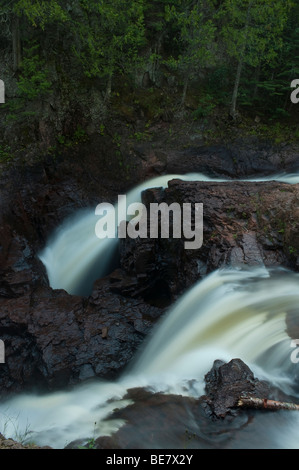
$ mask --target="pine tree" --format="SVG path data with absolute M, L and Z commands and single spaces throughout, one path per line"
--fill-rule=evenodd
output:
M 290 0 L 254 0 L 224 0 L 219 13 L 218 17 L 222 22 L 221 35 L 225 43 L 228 55 L 237 62 L 237 69 L 235 75 L 235 79 L 230 111 L 231 116 L 235 119 L 237 114 L 237 103 L 240 81 L 244 66 L 258 67 L 261 62 L 271 64 L 277 57 L 282 48 L 283 43 L 282 38 L 284 29 L 287 21 L 289 9 L 291 5 Z
M 106 92 L 106 101 L 109 101 L 112 84 L 112 78 L 115 73 L 121 73 L 134 65 L 134 62 L 138 61 L 138 53 L 139 49 L 144 43 L 144 7 L 143 0 L 132 0 L 128 2 L 125 0 L 116 0 L 112 2 L 108 2 L 103 0 L 80 0 L 81 13 L 78 18 L 73 20 L 73 34 L 75 38 L 75 44 L 73 50 L 75 55 L 83 67 L 85 75 L 90 78 L 95 77 L 105 77 L 107 81 Z
M 178 32 L 175 40 L 177 47 L 177 54 L 168 58 L 167 63 L 172 69 L 178 71 L 183 78 L 183 90 L 181 104 L 183 106 L 185 102 L 189 81 L 195 78 L 197 74 L 207 66 L 215 62 L 215 52 L 216 46 L 214 41 L 215 31 L 215 26 L 213 22 L 213 2 L 208 1 L 187 2 L 178 6 L 168 5 L 166 9 L 166 17 L 168 22 L 172 23 L 172 27 L 176 28 Z

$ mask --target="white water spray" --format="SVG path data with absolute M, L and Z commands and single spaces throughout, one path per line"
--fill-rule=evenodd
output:
M 69 442 L 83 437 L 110 435 L 125 423 L 108 420 L 112 409 L 127 406 L 128 401 L 123 399 L 128 388 L 149 386 L 152 390 L 194 396 L 200 396 L 204 391 L 204 376 L 212 367 L 214 360 L 221 359 L 226 362 L 237 357 L 243 360 L 250 366 L 258 378 L 266 379 L 282 388 L 287 393 L 291 391 L 297 366 L 291 362 L 291 341 L 286 332 L 285 319 L 287 312 L 296 312 L 299 304 L 299 275 L 281 270 L 272 273 L 263 268 L 255 268 L 251 270 L 227 270 L 215 272 L 196 285 L 179 300 L 155 329 L 132 367 L 115 383 L 96 381 L 75 388 L 71 391 L 55 393 L 43 396 L 33 395 L 22 395 L 0 405 L 0 432 L 13 437 L 25 432 L 29 425 L 30 433 L 27 440 L 61 449 Z M 101 240 L 96 238 L 94 230 L 97 219 L 92 211 L 86 211 L 67 221 L 55 235 L 40 256 L 47 269 L 52 288 L 62 288 L 71 293 L 86 289 L 84 278 L 89 277 L 89 283 L 104 273 L 117 246 L 117 239 Z M 272 416 L 271 429 L 267 428 L 267 435 L 273 447 L 280 448 L 299 448 L 299 418 L 295 412 L 288 412 L 288 419 L 279 413 Z M 153 187 L 166 187 L 169 180 L 176 178 L 185 180 L 222 182 L 227 181 L 198 174 L 186 175 L 169 175 L 156 178 L 140 185 L 127 195 L 128 204 L 139 201 L 142 190 Z M 299 183 L 299 175 L 280 174 L 272 177 L 249 179 L 244 181 L 256 181 L 275 180 L 291 184 Z M 256 437 L 258 443 L 263 449 L 263 425 Z M 253 443 L 245 442 L 249 448 Z M 238 446 L 232 442 L 231 447 Z
M 54 289 L 64 289 L 70 294 L 86 295 L 90 292 L 93 282 L 107 274 L 107 270 L 110 266 L 111 260 L 118 246 L 118 239 L 114 238 L 101 240 L 96 237 L 95 229 L 98 218 L 95 214 L 95 210 L 86 210 L 78 213 L 66 220 L 50 240 L 47 246 L 40 254 L 40 258 L 46 268 L 50 285 Z M 202 174 L 190 175 L 185 176 L 175 175 L 161 176 L 141 184 L 129 192 L 126 197 L 127 206 L 135 202 L 141 202 L 141 193 L 146 189 L 154 187 L 166 187 L 168 183 L 171 179 L 178 178 L 189 180 L 211 181 Z M 111 213 L 112 218 L 117 211 L 117 206 Z
M 40 258 L 46 268 L 50 285 L 54 289 L 65 289 L 69 294 L 80 295 L 89 295 L 94 281 L 108 274 L 113 256 L 117 250 L 118 244 L 118 238 L 100 240 L 96 237 L 95 229 L 98 219 L 94 209 L 77 212 L 73 217 L 68 218 L 50 239 L 46 247 L 40 254 Z M 127 194 L 127 207 L 132 203 L 141 201 L 141 192 L 149 188 L 167 187 L 169 181 L 176 179 L 186 181 L 227 182 L 227 179 L 211 178 L 201 173 L 193 173 L 184 175 L 165 175 L 154 178 L 139 185 Z M 248 179 L 242 181 L 257 182 L 274 180 L 291 184 L 299 183 L 299 174 L 279 174 L 271 177 Z M 110 217 L 115 217 L 112 211 Z
M 27 422 L 32 432 L 28 438 L 39 444 L 62 448 L 70 441 L 91 436 L 110 435 L 124 424 L 120 421 L 109 421 L 109 415 L 113 409 L 126 406 L 128 401 L 122 400 L 128 389 L 135 387 L 149 387 L 153 390 L 190 396 L 199 396 L 204 393 L 204 376 L 212 367 L 214 360 L 220 359 L 226 362 L 238 357 L 248 364 L 259 379 L 265 379 L 277 385 L 287 393 L 292 391 L 292 385 L 297 366 L 291 362 L 291 340 L 286 331 L 285 317 L 288 312 L 297 312 L 299 303 L 299 275 L 284 270 L 268 271 L 262 267 L 249 270 L 231 269 L 216 271 L 197 284 L 179 300 L 157 326 L 135 363 L 117 382 L 96 382 L 76 387 L 72 392 L 56 393 L 45 396 L 22 396 L 0 405 L 0 416 L 8 415 L 17 417 L 20 429 L 25 429 Z M 283 426 L 286 420 L 278 413 L 273 416 L 274 423 L 267 436 L 274 446 L 285 448 L 297 448 L 299 440 L 299 421 L 298 412 L 289 412 L 288 424 Z M 14 433 L 11 424 L 8 430 Z

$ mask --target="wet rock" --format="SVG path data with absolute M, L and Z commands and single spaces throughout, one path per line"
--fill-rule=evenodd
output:
M 224 175 L 233 178 L 239 178 L 252 175 L 267 175 L 274 174 L 286 171 L 291 172 L 298 170 L 299 164 L 299 159 L 298 144 L 281 145 L 274 147 L 270 142 L 262 141 L 254 137 L 238 138 L 233 142 L 226 143 L 225 145 L 209 146 L 198 146 L 179 151 L 175 150 L 170 151 L 167 156 L 167 172 L 178 174 L 192 172 L 200 172 L 212 176 Z
M 96 439 L 96 448 L 101 449 L 134 449 L 175 448 L 184 447 L 188 448 L 189 436 L 196 432 L 197 428 L 195 423 L 191 430 L 189 426 L 190 415 L 196 415 L 199 419 L 198 407 L 196 399 L 173 395 L 154 393 L 141 389 L 134 389 L 127 392 L 125 399 L 132 400 L 132 404 L 123 409 L 117 410 L 108 418 L 119 420 L 123 420 L 125 424 L 112 437 L 103 437 Z M 173 448 L 174 443 L 178 446 Z
M 49 286 L 46 272 L 37 255 L 54 231 L 66 218 L 78 210 L 89 207 L 95 207 L 101 201 L 114 202 L 117 194 L 125 191 L 130 182 L 122 179 L 112 170 L 111 148 L 105 147 L 107 154 L 103 155 L 100 148 L 95 146 L 93 154 L 90 147 L 83 166 L 81 155 L 72 155 L 72 163 L 66 158 L 49 159 L 24 167 L 15 167 L 2 172 L 0 180 L 0 339 L 4 341 L 6 363 L 0 366 L 1 396 L 29 389 L 36 390 L 50 390 L 70 385 L 94 377 L 112 377 L 119 373 L 132 358 L 151 326 L 161 314 L 162 310 L 145 304 L 140 300 L 124 298 L 113 291 L 113 277 L 96 286 L 91 297 L 87 299 L 73 297 L 62 291 L 53 291 Z M 101 165 L 101 158 L 110 160 L 109 166 Z M 121 277 L 123 284 L 126 276 L 124 272 Z M 137 168 L 133 178 L 138 178 Z
M 196 398 L 185 396 L 155 393 L 142 389 L 135 389 L 129 390 L 125 398 L 132 401 L 130 405 L 122 409 L 115 410 L 107 419 L 122 420 L 124 424 L 117 432 L 110 437 L 104 436 L 96 439 L 96 448 L 103 449 L 164 448 L 174 449 L 203 448 L 221 448 L 231 447 L 234 439 L 238 440 L 238 433 L 249 424 L 253 427 L 254 415 L 246 410 L 237 408 L 237 400 L 243 395 L 259 397 L 277 396 L 281 392 L 272 388 L 269 384 L 256 378 L 248 366 L 241 359 L 234 359 L 227 363 L 217 360 L 210 371 L 205 377 L 206 395 Z M 267 436 L 263 442 L 267 445 Z
M 15 392 L 32 387 L 37 390 L 50 390 L 74 384 L 94 377 L 113 378 L 120 373 L 133 357 L 150 329 L 162 312 L 160 308 L 153 307 L 139 300 L 128 299 L 111 292 L 109 278 L 96 283 L 92 296 L 88 299 L 68 295 L 65 291 L 54 291 L 47 287 L 40 287 L 26 296 L 3 300 L 1 304 L 0 317 L 0 337 L 5 342 L 6 363 L 0 366 L 1 393 Z
M 236 409 L 239 398 L 243 396 L 266 398 L 270 395 L 270 387 L 266 382 L 262 382 L 255 378 L 253 373 L 245 363 L 239 359 L 234 359 L 226 364 L 222 361 L 215 361 L 213 367 L 209 373 L 205 376 L 207 399 L 213 417 L 222 418 L 232 413 L 236 415 L 237 411 Z
M 47 450 L 51 449 L 49 446 L 39 447 L 33 444 L 29 445 L 24 445 L 11 439 L 6 439 L 1 433 L 0 436 L 0 449 L 3 450 L 33 450 L 42 449 Z
M 28 387 L 49 389 L 73 384 L 93 376 L 112 377 L 118 374 L 131 359 L 154 323 L 181 292 L 212 270 L 230 263 L 264 263 L 268 265 L 289 264 L 299 267 L 297 189 L 288 185 L 236 183 L 220 184 L 172 182 L 166 191 L 153 189 L 145 193 L 145 201 L 204 202 L 204 246 L 201 250 L 185 251 L 181 240 L 125 240 L 121 247 L 121 268 L 106 279 L 97 283 L 89 299 L 69 296 L 65 291 L 53 291 L 49 288 L 46 271 L 38 259 L 38 254 L 56 228 L 69 216 L 79 209 L 94 207 L 100 202 L 114 202 L 118 194 L 123 194 L 139 181 L 162 172 L 206 171 L 210 174 L 235 176 L 256 171 L 268 171 L 293 168 L 298 157 L 297 150 L 289 147 L 275 151 L 268 146 L 253 145 L 246 158 L 246 145 L 240 149 L 236 143 L 233 151 L 223 147 L 203 148 L 166 152 L 160 144 L 155 150 L 151 144 L 127 152 L 128 161 L 132 163 L 125 177 L 116 160 L 109 139 L 96 139 L 80 152 L 73 150 L 72 156 L 51 158 L 2 171 L 0 181 L 0 337 L 6 345 L 6 364 L 0 366 L 1 393 L 16 392 Z M 258 149 L 261 163 L 255 161 Z
M 185 239 L 123 239 L 121 246 L 121 267 L 136 282 L 126 287 L 126 295 L 154 296 L 159 283 L 167 294 L 169 301 L 209 273 L 221 267 L 234 266 L 260 266 L 273 267 L 281 266 L 298 270 L 299 238 L 298 240 L 299 227 L 297 219 L 299 190 L 299 186 L 275 182 L 234 182 L 228 183 L 186 182 L 177 179 L 170 181 L 166 189 L 149 189 L 143 193 L 143 201 L 148 208 L 151 202 L 172 204 L 177 201 L 181 207 L 185 203 L 203 203 L 203 246 L 199 249 L 185 249 Z

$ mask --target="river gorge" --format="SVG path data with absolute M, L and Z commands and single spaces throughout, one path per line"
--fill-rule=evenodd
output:
M 0 368 L 2 402 L 0 408 L 2 433 L 12 437 L 25 436 L 24 441 L 59 449 L 84 447 L 92 437 L 97 448 L 298 448 L 298 419 L 296 411 L 262 412 L 236 409 L 235 395 L 241 393 L 297 403 L 299 398 L 298 365 L 292 358 L 299 333 L 298 303 L 299 299 L 298 279 L 298 206 L 299 190 L 298 153 L 296 147 L 279 150 L 266 146 L 254 150 L 262 159 L 251 160 L 253 149 L 234 147 L 234 151 L 218 147 L 173 151 L 159 162 L 145 152 L 136 181 L 126 193 L 128 202 L 159 203 L 204 203 L 204 243 L 199 250 L 185 250 L 182 239 L 98 239 L 95 234 L 96 204 L 106 201 L 116 203 L 118 194 L 124 194 L 127 182 L 104 178 L 92 157 L 84 169 L 75 161 L 73 167 L 65 167 L 63 162 L 34 166 L 28 173 L 24 170 L 6 174 L 1 183 L 1 286 L 0 338 L 5 342 L 6 361 Z M 260 168 L 253 168 L 252 161 L 260 161 Z

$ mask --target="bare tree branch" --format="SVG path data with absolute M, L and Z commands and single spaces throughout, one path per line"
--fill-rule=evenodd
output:
M 289 403 L 277 401 L 266 399 L 251 397 L 240 397 L 237 407 L 242 408 L 249 408 L 256 409 L 273 411 L 280 410 L 292 410 L 299 411 L 299 405 L 293 403 Z

